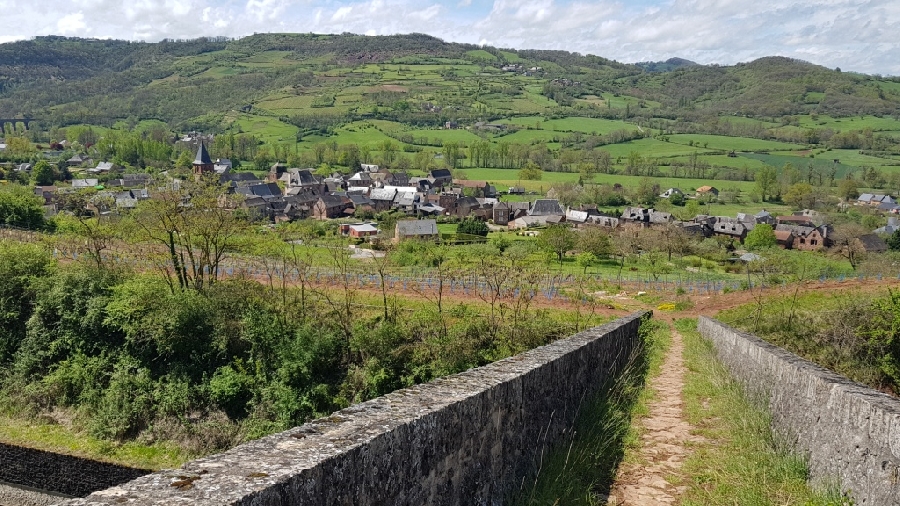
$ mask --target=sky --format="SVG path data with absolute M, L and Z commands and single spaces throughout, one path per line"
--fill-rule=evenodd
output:
M 557 49 L 597 55 L 623 62 L 658 61 L 678 56 L 704 64 L 715 63 L 727 65 L 773 55 L 794 57 L 832 68 L 873 74 L 900 75 L 900 0 L 792 0 L 788 2 L 749 0 L 517 0 L 347 0 L 0 0 L 0 43 L 43 35 L 58 35 L 152 41 L 164 39 L 222 35 L 236 38 L 261 32 L 344 33 L 379 35 L 419 32 L 451 41 L 520 49 Z

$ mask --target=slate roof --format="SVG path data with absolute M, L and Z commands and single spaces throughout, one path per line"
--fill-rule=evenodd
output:
M 72 179 L 72 188 L 91 188 L 96 186 L 100 183 L 98 179 Z
M 867 234 L 859 237 L 859 240 L 862 244 L 866 252 L 883 252 L 888 250 L 888 247 L 885 241 L 875 234 Z
M 351 200 L 354 206 L 363 206 L 367 205 L 370 206 L 374 204 L 369 198 L 364 195 L 356 194 L 348 194 L 347 198 Z
M 280 197 L 282 195 L 280 187 L 274 183 L 266 183 L 262 184 L 243 186 L 237 187 L 235 192 L 247 196 L 256 196 L 265 198 Z
M 213 165 L 213 162 L 203 142 L 201 142 L 196 155 L 195 159 L 193 163 L 196 165 Z
M 435 220 L 427 219 L 429 220 L 404 220 L 398 221 L 396 226 L 398 234 L 405 237 L 414 236 L 429 236 L 438 234 L 438 228 Z
M 369 198 L 374 201 L 393 201 L 397 192 L 397 190 L 393 188 L 376 188 L 371 190 Z
M 351 200 L 349 198 L 337 195 L 323 195 L 318 198 L 324 204 L 326 208 L 332 208 L 339 207 L 345 204 Z
M 528 213 L 529 216 L 542 216 L 561 215 L 565 215 L 565 213 L 560 205 L 558 200 L 554 199 L 536 199 L 534 202 Z

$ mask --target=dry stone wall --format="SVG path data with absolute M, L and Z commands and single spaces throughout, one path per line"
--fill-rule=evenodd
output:
M 399 391 L 357 405 L 294 429 L 238 446 L 232 450 L 185 464 L 181 469 L 159 472 L 63 504 L 70 505 L 331 505 L 499 505 L 532 478 L 544 454 L 571 429 L 580 405 L 598 392 L 602 385 L 619 373 L 642 342 L 638 330 L 643 312 L 620 320 L 483 367 Z
M 0 443 L 0 481 L 11 484 L 68 496 L 84 496 L 96 491 L 127 482 L 151 471 L 138 469 L 66 455 L 29 448 Z
M 734 329 L 713 319 L 700 317 L 698 327 L 700 333 L 712 341 L 720 359 L 751 395 L 760 396 L 767 402 L 773 418 L 773 429 L 794 444 L 796 449 L 808 455 L 812 480 L 825 481 L 839 480 L 843 490 L 849 490 L 857 505 L 900 505 L 900 400 L 851 381 L 754 336 Z

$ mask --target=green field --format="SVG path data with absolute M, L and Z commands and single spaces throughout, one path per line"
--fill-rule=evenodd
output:
M 693 146 L 700 146 L 706 149 L 713 149 L 727 151 L 773 151 L 777 150 L 781 151 L 802 150 L 808 148 L 804 146 L 773 141 L 754 139 L 742 137 L 732 137 L 713 135 L 689 134 L 678 134 L 667 136 L 670 142 L 681 144 L 686 144 L 693 143 Z

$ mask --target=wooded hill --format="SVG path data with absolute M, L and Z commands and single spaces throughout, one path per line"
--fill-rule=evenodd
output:
M 835 117 L 858 115 L 895 115 L 900 111 L 900 80 L 838 71 L 784 57 L 771 57 L 733 66 L 697 65 L 678 59 L 649 66 L 627 65 L 596 56 L 558 51 L 516 50 L 451 43 L 423 34 L 371 37 L 354 35 L 262 34 L 235 40 L 222 38 L 150 43 L 53 37 L 0 44 L 0 117 L 30 117 L 40 119 L 44 128 L 82 123 L 109 125 L 122 118 L 159 119 L 178 129 L 219 130 L 227 113 L 241 110 L 281 118 L 302 128 L 351 119 L 380 118 L 421 125 L 440 125 L 447 121 L 489 121 L 510 116 L 540 114 L 556 116 L 693 118 L 724 114 L 773 119 L 788 115 L 814 112 Z

